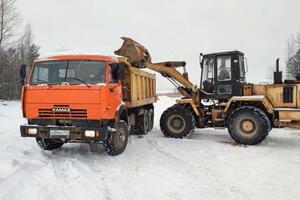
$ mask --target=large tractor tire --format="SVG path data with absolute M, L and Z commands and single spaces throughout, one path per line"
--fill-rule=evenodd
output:
M 164 111 L 160 119 L 160 126 L 161 130 L 166 137 L 181 138 L 182 138 L 194 132 L 195 127 L 195 120 L 194 116 L 192 112 L 189 108 L 185 107 L 182 107 L 184 106 L 180 104 L 176 104 Z
M 271 124 L 269 119 L 265 113 L 261 110 L 255 107 L 249 106 L 244 106 L 237 109 L 229 116 L 228 123 L 228 130 L 231 137 L 237 142 L 243 144 L 250 145 L 254 145 L 259 143 L 263 141 L 266 137 L 271 129 Z
M 64 142 L 63 141 L 59 139 L 43 138 L 38 138 L 37 136 L 36 140 L 41 149 L 46 150 L 52 150 L 57 149 L 63 146 Z
M 105 144 L 105 148 L 109 155 L 114 156 L 121 154 L 126 148 L 128 141 L 128 127 L 126 122 L 122 120 L 120 121 L 119 121 L 115 132 L 111 133 L 108 138 L 106 142 L 105 140 L 104 146 Z

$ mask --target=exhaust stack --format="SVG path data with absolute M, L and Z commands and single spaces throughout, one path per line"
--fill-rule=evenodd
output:
M 282 84 L 282 71 L 279 71 L 279 57 L 276 61 L 276 71 L 274 73 L 274 84 Z

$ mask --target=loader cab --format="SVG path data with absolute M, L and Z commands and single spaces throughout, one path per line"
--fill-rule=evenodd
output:
M 246 71 L 245 66 L 245 61 L 244 54 L 239 51 L 228 51 L 230 52 L 225 52 L 209 54 L 203 55 L 201 62 L 201 82 L 200 89 L 205 92 L 202 95 L 209 97 L 211 99 L 222 100 L 226 100 L 232 96 L 242 96 L 242 85 L 246 80 L 245 75 Z

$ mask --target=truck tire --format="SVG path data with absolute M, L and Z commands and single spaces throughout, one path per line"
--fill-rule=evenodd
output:
M 184 107 L 180 104 L 176 104 L 164 111 L 160 119 L 160 126 L 161 130 L 166 137 L 181 138 L 188 135 L 189 134 L 193 133 L 193 132 L 195 128 L 195 121 L 194 116 L 192 112 L 189 108 L 185 107 Z
M 250 145 L 254 145 L 259 143 L 263 141 L 266 137 L 271 129 L 271 124 L 269 119 L 265 113 L 261 110 L 255 107 L 249 106 L 244 106 L 237 109 L 229 116 L 228 123 L 228 130 L 231 137 L 237 142 L 243 144 Z
M 109 155 L 114 156 L 121 154 L 126 148 L 128 141 L 128 127 L 126 122 L 122 120 L 118 122 L 118 127 L 117 127 L 115 132 L 114 132 L 109 136 L 108 141 L 104 142 L 106 143 L 105 148 L 107 151 Z
M 149 123 L 148 132 L 149 132 L 153 129 L 154 125 L 154 110 L 153 109 L 149 109 L 148 112 L 148 117 L 149 115 L 148 120 L 149 120 L 148 125 Z
M 143 114 L 139 115 L 137 115 L 136 120 L 135 130 L 134 134 L 137 135 L 146 135 L 149 131 L 149 114 L 148 110 L 145 109 Z
M 45 138 L 41 138 L 37 137 L 36 140 L 41 149 L 46 150 L 52 150 L 57 149 L 63 146 L 64 142 L 62 140 L 58 139 Z

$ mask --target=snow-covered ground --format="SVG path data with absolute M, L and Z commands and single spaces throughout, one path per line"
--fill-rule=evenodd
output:
M 163 137 L 158 126 L 159 117 L 164 109 L 174 103 L 174 99 L 162 96 L 155 107 L 156 114 L 155 129 L 144 137 L 131 136 L 126 151 L 117 157 L 110 157 L 100 148 L 96 151 L 91 152 L 88 144 L 66 144 L 61 149 L 51 152 L 41 151 L 33 138 L 21 138 L 19 132 L 19 125 L 25 122 L 21 115 L 20 102 L 0 102 L 0 199 L 5 200 L 66 199 L 75 200 L 79 199 L 98 200 L 113 200 L 172 199 L 176 200 L 217 199 L 300 199 L 300 131 L 273 129 L 269 137 L 262 144 L 255 146 L 244 146 L 234 145 L 226 130 L 218 130 L 210 129 L 198 130 L 188 139 L 172 139 Z

